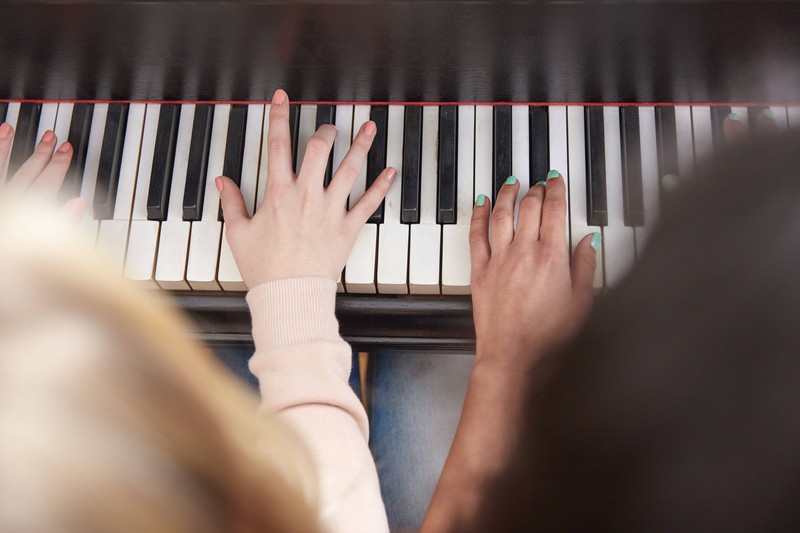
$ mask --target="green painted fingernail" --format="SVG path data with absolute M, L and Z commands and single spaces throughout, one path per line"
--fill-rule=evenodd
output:
M 678 186 L 678 181 L 675 175 L 668 174 L 663 176 L 661 182 L 663 187 L 670 192 L 675 190 Z
M 484 194 L 479 194 L 476 200 L 476 205 L 480 207 L 485 205 L 487 198 Z
M 765 108 L 760 112 L 766 117 L 772 119 L 774 118 L 774 114 L 772 110 L 769 108 Z
M 516 183 L 517 182 L 517 178 L 514 176 L 510 176 L 506 179 L 505 184 L 508 185 L 512 185 Z
M 741 118 L 737 113 L 731 112 L 730 114 L 729 112 L 728 118 L 733 121 L 741 122 Z
M 546 185 L 546 181 L 542 180 L 541 181 L 537 181 L 535 184 L 535 186 L 538 185 L 544 185 L 542 186 Z
M 602 241 L 602 235 L 599 233 L 593 233 L 591 239 L 590 243 L 592 248 L 597 251 L 599 248 Z
M 548 172 L 547 178 L 548 180 L 560 177 L 560 173 L 556 170 L 552 170 Z

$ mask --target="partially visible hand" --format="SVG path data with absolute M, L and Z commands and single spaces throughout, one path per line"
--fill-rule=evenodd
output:
M 296 277 L 325 277 L 336 280 L 344 267 L 359 231 L 384 198 L 396 174 L 393 168 L 386 168 L 351 210 L 345 210 L 347 198 L 363 165 L 376 133 L 376 125 L 370 121 L 362 126 L 327 189 L 323 187 L 324 174 L 336 133 L 335 126 L 323 125 L 309 140 L 299 173 L 295 175 L 292 168 L 291 143 L 289 124 L 289 101 L 285 92 L 279 89 L 274 95 L 270 111 L 270 123 L 268 135 L 268 179 L 263 203 L 251 220 L 240 191 L 233 181 L 225 177 L 217 178 L 226 224 L 226 235 L 244 282 L 250 288 L 267 281 Z
M 7 182 L 7 188 L 10 193 L 18 196 L 32 194 L 36 195 L 45 200 L 54 200 L 62 184 L 68 170 L 72 158 L 73 150 L 69 142 L 65 142 L 56 150 L 58 140 L 53 131 L 47 130 L 32 154 Z M 0 164 L 5 165 L 8 159 L 14 137 L 13 128 L 7 123 L 3 123 L 0 127 Z
M 526 362 L 534 362 L 540 354 L 569 339 L 582 324 L 591 306 L 596 255 L 591 243 L 592 235 L 587 235 L 576 247 L 571 266 L 566 238 L 566 188 L 563 178 L 559 175 L 533 187 L 520 201 L 516 230 L 514 226 L 514 208 L 519 189 L 519 182 L 502 185 L 493 212 L 488 202 L 475 206 L 471 224 L 470 240 L 472 264 L 472 296 L 477 342 L 477 362 L 488 361 L 505 369 L 522 371 Z M 595 244 L 599 245 L 600 234 L 596 234 Z

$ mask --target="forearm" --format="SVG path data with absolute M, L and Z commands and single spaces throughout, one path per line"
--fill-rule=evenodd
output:
M 520 362 L 520 358 L 514 357 L 498 348 L 484 350 L 479 347 L 475 365 L 470 379 L 462 413 L 452 446 L 421 529 L 422 533 L 430 533 L 450 531 L 469 531 L 493 478 L 506 467 L 512 447 L 517 439 L 517 433 L 521 419 L 523 398 L 528 389 L 530 379 L 528 369 L 515 368 L 508 363 Z

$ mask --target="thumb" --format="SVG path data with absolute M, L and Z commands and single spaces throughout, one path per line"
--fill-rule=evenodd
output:
M 597 266 L 598 252 L 602 240 L 601 233 L 592 233 L 584 237 L 576 247 L 572 257 L 571 272 L 573 287 L 573 292 L 577 313 L 583 314 L 589 311 L 593 298 L 593 287 L 595 272 Z
M 229 177 L 221 176 L 216 178 L 215 182 L 220 195 L 221 203 L 226 223 L 233 225 L 240 223 L 249 219 L 247 209 L 241 192 L 237 185 Z

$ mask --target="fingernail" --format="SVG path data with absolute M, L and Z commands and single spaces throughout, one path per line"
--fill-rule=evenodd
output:
M 487 198 L 484 194 L 479 194 L 476 200 L 476 205 L 480 207 L 485 205 Z
M 598 251 L 602 241 L 602 235 L 599 233 L 593 233 L 591 239 L 590 243 L 592 248 L 596 251 Z
M 535 186 L 540 185 L 546 186 L 546 181 L 542 180 L 541 181 L 537 181 L 535 184 Z
M 396 176 L 396 171 L 394 168 L 390 168 L 388 172 L 387 173 L 386 177 L 388 181 L 393 181 Z
M 555 170 L 550 170 L 547 176 L 547 178 L 548 180 L 560 177 L 560 175 L 559 171 Z
M 62 153 L 66 153 L 70 151 L 72 149 L 72 145 L 68 142 L 65 142 L 59 147 L 58 152 Z
M 506 179 L 505 184 L 508 185 L 512 185 L 516 183 L 517 182 L 517 178 L 514 176 L 510 176 Z
M 670 192 L 675 190 L 678 186 L 678 181 L 675 175 L 668 174 L 663 176 L 661 182 L 663 187 Z
M 736 113 L 732 112 L 728 114 L 728 119 L 733 120 L 731 121 L 741 122 L 741 117 Z
M 767 118 L 774 119 L 774 115 L 773 111 L 769 108 L 763 108 L 761 112 L 763 116 Z
M 10 135 L 12 131 L 12 127 L 6 122 L 4 122 L 0 127 L 0 138 L 6 138 Z
M 221 177 L 216 177 L 215 179 L 215 183 L 216 187 L 220 193 L 222 192 L 224 183 Z
M 285 102 L 285 92 L 280 89 L 279 89 L 275 91 L 275 92 L 272 99 L 272 104 L 275 105 L 280 105 Z
M 46 143 L 48 143 L 52 141 L 54 137 L 54 132 L 51 130 L 47 130 L 43 136 L 41 140 L 41 142 Z
M 369 136 L 372 136 L 376 134 L 377 128 L 374 122 L 370 121 L 369 121 L 364 124 L 364 133 Z

